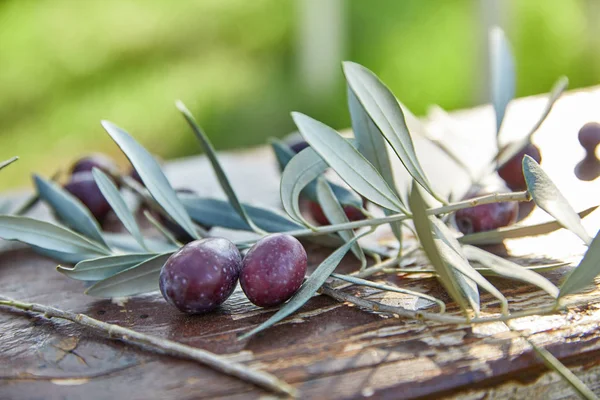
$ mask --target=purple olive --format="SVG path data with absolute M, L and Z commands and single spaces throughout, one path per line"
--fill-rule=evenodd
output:
M 99 169 L 109 175 L 114 174 L 118 169 L 116 163 L 109 157 L 101 153 L 94 153 L 79 159 L 75 162 L 71 168 L 71 175 L 80 172 L 91 172 L 94 167 Z
M 473 207 L 462 209 L 456 212 L 454 216 L 454 221 L 458 230 L 465 234 L 493 230 L 502 227 L 511 225 L 515 223 L 517 219 L 519 207 L 518 202 L 502 202 L 498 203 L 483 204 Z M 474 189 L 465 196 L 463 200 L 492 193 L 492 190 L 482 190 Z
M 212 237 L 190 242 L 169 257 L 160 272 L 159 283 L 160 290 L 164 298 L 171 304 L 183 312 L 190 313 L 204 313 L 215 309 L 231 295 L 235 288 L 240 273 L 242 261 L 241 256 L 236 246 L 227 239 Z
M 110 205 L 103 195 L 95 181 L 92 173 L 88 171 L 84 171 L 82 172 L 78 172 L 72 175 L 68 183 L 64 185 L 64 189 L 80 200 L 90 211 L 93 216 L 100 222 L 102 222 L 111 209 Z
M 583 125 L 578 134 L 578 139 L 582 147 L 589 153 L 593 153 L 598 145 L 600 144 L 600 123 L 591 122 Z
M 241 287 L 250 301 L 256 305 L 263 307 L 275 306 L 283 303 L 296 293 L 302 284 L 307 268 L 307 254 L 300 242 L 292 236 L 284 234 L 273 234 L 260 239 L 248 252 L 244 257 L 240 280 Z
M 538 147 L 530 143 L 522 150 L 512 158 L 503 166 L 498 171 L 499 176 L 504 180 L 506 184 L 511 190 L 516 191 L 526 190 L 527 186 L 522 169 L 522 161 L 525 155 L 529 155 L 538 163 L 540 163 L 542 158 Z

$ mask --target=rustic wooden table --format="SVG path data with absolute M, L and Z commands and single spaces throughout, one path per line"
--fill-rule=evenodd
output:
M 272 373 L 299 388 L 302 398 L 432 398 L 455 397 L 467 399 L 494 398 L 573 398 L 573 391 L 554 373 L 549 373 L 525 341 L 516 337 L 501 323 L 466 326 L 399 319 L 389 315 L 365 311 L 318 295 L 295 314 L 274 327 L 244 342 L 236 338 L 268 318 L 274 311 L 261 309 L 249 303 L 238 289 L 219 311 L 203 316 L 184 316 L 166 304 L 158 292 L 121 301 L 101 300 L 83 295 L 83 285 L 55 272 L 56 262 L 23 249 L 13 249 L 0 255 L 0 293 L 13 298 L 45 304 L 90 315 L 98 319 L 202 348 Z M 0 310 L 0 399 L 51 399 L 256 398 L 270 393 L 194 363 L 139 350 L 67 322 L 16 311 Z M 574 177 L 573 168 L 584 154 L 575 137 L 582 123 L 600 119 L 600 88 L 566 94 L 534 138 L 543 151 L 543 166 L 577 209 L 600 203 L 600 180 L 582 183 Z M 562 360 L 591 388 L 600 394 L 600 287 L 598 282 L 587 291 L 570 299 L 587 305 L 570 309 L 568 313 L 517 319 L 514 326 L 529 331 L 532 340 Z M 260 148 L 249 151 L 223 154 L 222 159 L 241 198 L 246 201 L 278 207 L 278 171 L 269 149 Z M 491 107 L 453 113 L 452 132 L 444 132 L 446 142 L 477 170 L 493 153 L 493 120 Z M 508 241 L 505 245 L 512 254 L 533 259 L 577 261 L 585 249 L 570 232 L 560 231 L 541 237 Z M 166 171 L 176 186 L 194 187 L 201 193 L 214 195 L 217 185 L 205 158 L 201 157 L 171 162 Z M 415 143 L 432 181 L 443 191 L 466 186 L 464 174 L 418 136 Z M 506 137 L 524 135 L 544 107 L 545 96 L 516 100 L 509 109 L 505 130 Z M 527 310 L 551 301 L 541 290 L 497 278 L 492 282 L 504 292 L 513 311 Z M 441 286 L 431 277 L 388 276 L 380 278 L 449 300 Z M 350 293 L 387 303 L 414 309 L 425 307 L 408 296 L 370 289 L 348 288 Z M 307 244 L 312 267 L 330 251 Z M 490 295 L 482 294 L 482 311 L 499 312 L 499 305 Z M 600 226 L 600 211 L 584 220 L 589 232 L 596 232 Z M 350 272 L 358 266 L 348 256 L 339 268 Z M 534 222 L 549 218 L 538 209 L 528 220 Z M 557 283 L 567 269 L 545 274 Z M 441 134 L 440 121 L 428 121 L 430 130 Z M 449 313 L 457 308 L 450 302 Z M 417 135 L 420 128 L 411 123 Z

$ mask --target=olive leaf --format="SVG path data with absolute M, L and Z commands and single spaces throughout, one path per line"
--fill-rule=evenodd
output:
M 287 302 L 273 315 L 269 319 L 250 331 L 239 337 L 239 341 L 245 339 L 272 326 L 286 317 L 290 315 L 304 305 L 318 290 L 336 268 L 346 254 L 359 238 L 369 233 L 364 234 L 356 237 L 339 248 L 335 251 L 323 261 L 303 284 L 293 297 Z
M 515 225 L 507 227 L 504 227 L 489 231 L 468 234 L 458 238 L 459 242 L 466 244 L 474 244 L 478 245 L 502 243 L 505 239 L 512 239 L 547 234 L 562 228 L 562 226 L 557 220 L 547 222 L 523 226 Z M 577 213 L 582 218 L 586 217 L 598 208 L 598 206 L 594 206 Z
M 582 239 L 588 245 L 591 243 L 592 239 L 587 232 L 581 223 L 581 219 L 559 190 L 535 160 L 526 154 L 522 161 L 524 175 L 528 190 L 537 205 L 553 217 L 564 227 L 570 230 Z
M 13 157 L 0 163 L 0 170 L 11 164 L 19 159 L 20 158 L 16 156 L 14 157 Z
M 393 173 L 387 149 L 386 142 L 378 128 L 374 123 L 361 105 L 352 89 L 348 86 L 348 100 L 353 132 L 358 144 L 358 150 L 377 170 L 389 186 L 399 195 L 395 182 Z M 402 242 L 402 224 L 399 222 L 389 223 L 392 231 L 399 242 Z M 393 212 L 384 208 L 385 215 L 389 215 Z
M 538 287 L 545 291 L 551 296 L 555 298 L 558 296 L 559 290 L 554 284 L 544 277 L 533 271 L 513 262 L 486 251 L 474 246 L 466 245 L 463 248 L 468 259 L 476 261 L 488 268 L 499 276 L 528 283 Z
M 358 208 L 362 206 L 362 201 L 354 192 L 344 187 L 334 183 L 326 179 L 328 182 L 339 202 L 343 205 L 350 205 Z M 289 146 L 277 139 L 271 139 L 270 143 L 276 156 L 279 165 L 282 172 L 290 161 L 297 155 Z M 316 179 L 306 185 L 302 191 L 302 195 L 314 201 L 318 201 L 316 193 Z M 316 160 L 321 160 L 324 173 L 328 166 L 317 153 L 313 151 L 306 152 L 311 155 L 310 158 Z M 309 163 L 307 160 L 307 164 L 313 164 L 312 159 Z
M 113 248 L 126 253 L 145 253 L 147 250 L 140 246 L 138 242 L 129 234 L 125 233 L 104 232 L 104 237 L 107 243 Z M 145 237 L 144 240 L 147 246 L 158 253 L 164 253 L 176 250 L 180 247 L 161 240 L 149 237 Z
M 94 254 L 100 256 L 110 254 L 110 251 L 104 246 L 68 229 L 46 222 L 22 216 L 10 216 L 4 215 L 0 217 L 0 238 L 7 240 L 16 240 L 34 246 L 48 250 L 62 253 L 75 254 L 83 253 L 89 255 Z
M 146 245 L 139 227 L 134 216 L 127 206 L 126 202 L 121 195 L 118 189 L 110 178 L 98 168 L 93 168 L 93 177 L 101 192 L 125 228 L 135 239 L 139 243 L 141 247 L 146 249 Z
M 294 112 L 292 116 L 303 137 L 328 165 L 333 168 L 344 181 L 354 190 L 369 200 L 391 210 L 404 212 L 405 208 L 400 200 L 373 166 L 345 139 L 334 130 L 326 125 L 303 114 Z M 309 150 L 305 149 L 301 154 Z
M 130 296 L 153 291 L 158 290 L 159 286 L 159 277 L 161 268 L 172 253 L 162 253 L 155 256 L 96 283 L 87 289 L 85 293 L 92 296 L 101 297 L 115 297 Z
M 505 115 L 506 109 L 509 103 L 514 97 L 516 84 L 514 60 L 508 41 L 502 29 L 498 27 L 495 27 L 490 30 L 489 37 L 490 61 L 491 96 L 496 118 L 496 132 L 499 133 Z
M 347 82 L 350 88 L 367 114 L 389 144 L 412 177 L 426 190 L 438 200 L 443 201 L 433 190 L 418 160 L 410 133 L 406 124 L 405 117 L 397 99 L 393 94 L 379 79 L 373 72 L 358 64 L 351 62 L 343 62 L 343 68 Z
M 56 267 L 58 271 L 73 279 L 87 281 L 93 281 L 102 280 L 114 275 L 122 271 L 132 267 L 157 255 L 153 253 L 144 253 L 142 254 L 131 254 L 110 256 L 84 260 L 77 263 L 74 268 L 69 268 L 61 266 Z
M 252 230 L 250 226 L 242 219 L 229 202 L 217 199 L 182 194 L 179 198 L 194 221 L 206 226 L 218 226 L 230 229 L 239 230 Z M 243 206 L 256 225 L 261 229 L 267 232 L 281 232 L 302 229 L 302 226 L 273 210 L 244 204 Z
M 434 231 L 434 239 L 435 239 L 443 259 L 448 260 L 451 266 L 466 277 L 473 281 L 467 283 L 475 283 L 498 299 L 501 303 L 504 314 L 508 312 L 508 304 L 506 298 L 469 263 L 463 248 L 455 237 L 453 232 L 440 220 L 436 217 L 430 217 Z M 473 290 L 472 285 L 462 287 L 463 290 Z M 451 254 L 447 253 L 449 249 L 453 252 Z M 478 300 L 478 291 L 476 299 Z
M 124 153 L 140 176 L 148 191 L 157 202 L 169 215 L 178 224 L 193 238 L 199 237 L 194 225 L 182 204 L 178 200 L 177 195 L 155 159 L 149 152 L 122 129 L 108 121 L 102 121 L 102 125 L 115 142 L 121 149 Z
M 245 222 L 248 225 L 255 231 L 261 231 L 252 221 L 244 208 L 240 202 L 217 157 L 216 152 L 208 138 L 202 130 L 191 113 L 181 101 L 177 101 L 176 105 L 194 132 L 209 160 L 220 184 L 227 197 L 234 208 Z
M 501 168 L 503 166 L 525 148 L 531 141 L 532 136 L 541 126 L 551 111 L 554 105 L 558 99 L 566 89 L 569 83 L 568 78 L 563 76 L 554 84 L 549 98 L 544 110 L 536 123 L 525 137 L 520 140 L 511 143 L 503 147 L 498 153 L 495 158 L 496 160 L 496 170 Z
M 39 197 L 48 203 L 50 207 L 54 210 L 61 220 L 72 229 L 80 233 L 107 248 L 107 246 L 102 235 L 100 226 L 87 207 L 84 205 L 75 197 L 58 185 L 39 176 L 34 173 L 33 177 Z
M 409 198 L 409 202 L 410 208 L 413 214 L 413 220 L 418 237 L 427 257 L 434 268 L 442 285 L 446 288 L 450 296 L 460 307 L 462 311 L 466 314 L 470 304 L 473 309 L 478 313 L 479 305 L 479 296 L 475 297 L 470 284 L 465 276 L 456 272 L 443 258 L 433 233 L 433 229 L 430 218 L 427 214 L 425 203 L 416 185 L 413 183 L 412 189 Z M 471 294 L 470 299 L 465 296 Z
M 358 285 L 370 287 L 382 290 L 410 295 L 430 301 L 438 305 L 440 309 L 440 313 L 444 313 L 446 309 L 446 306 L 444 302 L 432 296 L 428 295 L 418 292 L 393 286 L 378 283 L 367 280 L 349 275 L 343 275 L 335 273 L 332 273 L 332 277 L 352 283 Z
M 52 259 L 62 263 L 69 264 L 75 264 L 84 260 L 93 259 L 106 256 L 106 254 L 102 254 L 90 252 L 85 252 L 71 253 L 52 250 L 47 249 L 29 244 L 30 248 L 36 253 L 41 255 Z
M 600 232 L 596 234 L 596 235 L 578 266 L 569 273 L 560 288 L 559 298 L 579 291 L 593 283 L 595 277 L 600 274 Z
M 318 202 L 322 209 L 324 214 L 330 223 L 335 224 L 350 222 L 343 208 L 337 200 L 332 190 L 327 182 L 322 178 L 318 178 L 317 189 Z M 358 243 L 355 243 L 351 249 L 352 252 L 361 263 L 361 270 L 366 266 L 366 258 L 362 249 Z M 339 236 L 347 242 L 351 240 L 355 237 L 354 231 L 350 229 L 350 230 L 338 231 Z

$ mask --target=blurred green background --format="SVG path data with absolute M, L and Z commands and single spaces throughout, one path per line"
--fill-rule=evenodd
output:
M 22 160 L 2 172 L 0 188 L 29 186 L 32 170 L 48 175 L 60 167 L 66 167 L 76 156 L 92 151 L 108 152 L 124 164 L 124 158 L 100 126 L 100 119 L 108 119 L 123 127 L 153 152 L 166 159 L 199 153 L 198 144 L 174 106 L 175 99 L 182 99 L 194 113 L 218 149 L 239 148 L 262 144 L 270 136 L 283 136 L 294 129 L 289 113 L 294 110 L 304 112 L 334 127 L 343 128 L 349 125 L 340 59 L 357 61 L 377 73 L 415 114 L 423 114 L 432 102 L 450 110 L 486 103 L 486 31 L 491 23 L 500 23 L 512 43 L 517 61 L 518 97 L 548 91 L 556 79 L 563 74 L 570 78 L 570 89 L 600 83 L 600 60 L 598 0 L 295 0 L 190 0 L 177 2 L 145 0 L 58 0 L 46 1 L 0 0 L 0 159 L 18 155 Z

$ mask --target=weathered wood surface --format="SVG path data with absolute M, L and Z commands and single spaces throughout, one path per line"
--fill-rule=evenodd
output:
M 244 343 L 235 338 L 270 317 L 274 310 L 264 310 L 250 304 L 239 290 L 215 313 L 204 316 L 184 316 L 168 306 L 157 292 L 123 301 L 101 300 L 82 295 L 83 285 L 55 272 L 55 262 L 19 248 L 0 255 L 0 293 L 18 299 L 51 305 L 86 314 L 99 319 L 216 352 L 274 374 L 298 387 L 303 398 L 438 398 L 449 396 L 468 399 L 491 398 L 573 398 L 573 393 L 554 373 L 548 373 L 523 340 L 516 337 L 502 323 L 468 326 L 412 321 L 364 311 L 322 296 L 315 297 L 295 315 Z M 193 363 L 134 349 L 63 321 L 2 309 L 0 313 L 0 399 L 57 399 L 250 398 L 268 395 L 255 387 Z M 533 342 L 548 349 L 574 370 L 593 390 L 600 394 L 600 286 L 598 282 L 586 292 L 569 299 L 584 304 L 564 314 L 517 319 L 514 326 L 530 331 Z M 577 130 L 585 122 L 600 119 L 600 89 L 570 94 L 561 100 L 534 140 L 542 147 L 544 167 L 578 210 L 600 202 L 600 182 L 578 182 L 572 170 L 584 153 L 576 141 Z M 260 204 L 278 206 L 277 171 L 269 150 L 263 148 L 240 153 L 224 154 L 222 158 L 241 199 Z M 449 144 L 477 169 L 490 157 L 493 120 L 490 107 L 456 113 L 454 136 Z M 507 242 L 507 247 L 513 254 L 537 259 L 577 261 L 584 249 L 575 236 L 563 230 L 547 236 Z M 197 188 L 200 193 L 215 195 L 217 185 L 204 157 L 171 162 L 167 170 L 175 185 Z M 442 191 L 464 186 L 466 176 L 421 140 L 417 140 L 417 148 L 425 160 L 425 169 Z M 545 294 L 528 286 L 496 278 L 493 282 L 507 295 L 512 311 L 525 310 L 551 302 Z M 506 133 L 517 135 L 532 125 L 543 106 L 543 97 L 519 100 L 509 109 Z M 407 296 L 368 289 L 348 288 L 349 293 L 413 309 L 428 306 Z M 435 278 L 394 276 L 387 280 L 449 300 Z M 307 244 L 312 266 L 331 251 Z M 483 313 L 499 313 L 498 302 L 483 293 Z M 591 233 L 600 227 L 600 212 L 594 212 L 584 223 Z M 358 265 L 348 256 L 339 270 L 351 271 Z M 568 268 L 547 274 L 556 283 Z M 535 211 L 529 221 L 545 220 L 543 212 Z M 440 124 L 430 123 L 435 132 Z M 457 311 L 451 303 L 448 312 Z

